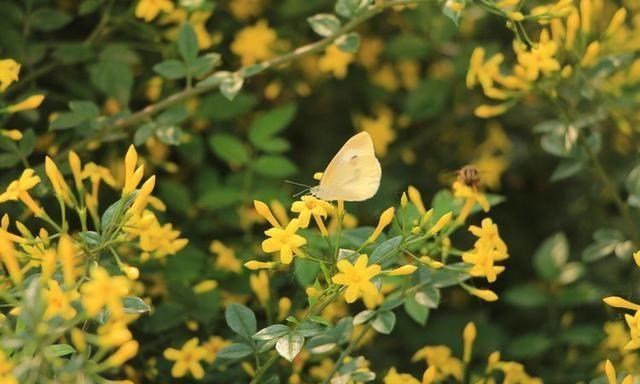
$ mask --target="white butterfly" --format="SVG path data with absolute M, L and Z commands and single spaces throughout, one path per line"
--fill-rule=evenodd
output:
M 375 156 L 373 144 L 370 135 L 366 132 L 361 132 L 350 138 L 342 147 L 333 158 L 326 168 L 318 186 L 311 188 L 310 192 L 317 198 L 328 201 L 362 201 L 373 197 L 379 188 L 381 176 L 381 165 Z

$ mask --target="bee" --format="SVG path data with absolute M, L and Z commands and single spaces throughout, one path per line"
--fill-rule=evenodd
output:
M 477 190 L 480 188 L 481 183 L 480 172 L 475 166 L 471 165 L 465 165 L 457 171 L 457 177 L 460 182 L 464 184 Z

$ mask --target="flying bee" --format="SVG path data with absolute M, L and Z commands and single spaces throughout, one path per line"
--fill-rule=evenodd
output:
M 464 184 L 477 190 L 480 188 L 481 183 L 480 172 L 475 166 L 471 165 L 465 165 L 457 171 L 457 177 L 460 182 Z

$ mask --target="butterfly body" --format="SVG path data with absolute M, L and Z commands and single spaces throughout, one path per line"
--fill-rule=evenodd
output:
M 368 133 L 362 132 L 355 135 L 348 140 L 333 158 L 325 170 L 318 186 L 311 188 L 310 192 L 317 198 L 328 201 L 362 201 L 371 198 L 377 191 L 380 185 L 381 173 L 380 163 L 375 156 L 372 140 Z

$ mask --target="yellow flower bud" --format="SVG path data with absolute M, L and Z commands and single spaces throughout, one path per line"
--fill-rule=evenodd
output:
M 312 286 L 311 286 L 307 288 L 306 289 L 305 291 L 308 297 L 313 298 L 320 296 L 321 292 L 321 291 L 316 288 Z
M 511 20 L 517 21 L 521 21 L 524 20 L 524 15 L 520 12 L 510 12 L 509 11 L 508 16 Z
M 21 140 L 23 136 L 21 132 L 18 130 L 0 130 L 0 134 L 12 140 L 16 141 Z
M 609 24 L 605 31 L 604 35 L 609 37 L 615 34 L 620 28 L 624 24 L 627 14 L 626 8 L 621 8 L 616 11 Z
M 636 311 L 640 310 L 640 305 L 630 302 L 617 296 L 611 296 L 603 298 L 603 302 L 612 307 L 628 309 Z
M 617 377 L 614 366 L 613 365 L 609 359 L 607 359 L 605 363 L 605 373 L 607 378 L 608 384 L 617 384 Z
M 582 31 L 585 35 L 589 34 L 591 30 L 592 6 L 591 0 L 580 0 L 580 16 Z
M 75 245 L 71 237 L 66 234 L 62 234 L 59 240 L 57 251 L 58 257 L 61 261 L 62 265 L 64 282 L 67 287 L 73 286 L 75 282 L 76 273 L 75 266 L 76 266 L 75 257 L 76 250 Z
M 417 269 L 417 267 L 413 265 L 405 265 L 403 266 L 392 270 L 387 273 L 390 276 L 400 276 L 413 274 Z
M 218 286 L 218 284 L 216 280 L 205 280 L 195 285 L 193 288 L 194 293 L 199 294 L 205 293 L 214 289 Z
M 39 94 L 41 95 L 33 95 L 22 101 L 16 104 L 7 107 L 7 111 L 10 113 L 14 113 L 20 111 L 28 110 L 36 108 L 41 104 L 45 97 L 46 96 Z
M 434 382 L 435 377 L 437 373 L 437 367 L 434 365 L 430 365 L 425 371 L 423 375 L 422 382 L 422 384 L 430 384 Z
M 640 267 L 640 251 L 638 251 L 633 254 L 633 256 L 634 260 L 638 267 Z
M 408 203 L 408 199 L 406 194 L 404 191 L 401 196 L 400 204 L 403 209 L 406 209 Z
M 74 151 L 70 151 L 68 156 L 69 162 L 70 167 L 74 178 L 75 183 L 77 188 L 80 189 L 82 185 L 82 168 L 81 161 L 78 155 Z
M 371 243 L 375 241 L 380 235 L 384 229 L 386 227 L 392 222 L 395 212 L 395 207 L 390 207 L 381 214 L 378 224 L 371 236 L 367 239 L 366 243 Z
M 583 57 L 580 62 L 581 66 L 586 67 L 590 67 L 594 65 L 598 57 L 600 50 L 600 44 L 598 41 L 594 41 L 587 46 L 585 53 Z
M 494 292 L 490 290 L 486 289 L 482 289 L 470 288 L 469 293 L 482 299 L 489 302 L 493 302 L 498 300 L 498 295 Z
M 107 365 L 114 367 L 119 366 L 134 357 L 138 352 L 139 346 L 138 342 L 134 340 L 130 340 L 121 346 L 114 354 L 109 357 L 107 361 Z
M 409 199 L 416 207 L 422 216 L 426 213 L 426 209 L 422 200 L 421 194 L 420 193 L 418 189 L 411 185 L 408 188 L 408 195 Z
M 0 259 L 4 264 L 14 284 L 19 285 L 23 280 L 23 274 L 19 264 L 17 260 L 16 253 L 13 244 L 0 233 Z
M 280 223 L 276 219 L 266 203 L 262 202 L 263 201 L 254 200 L 254 205 L 256 212 L 270 223 L 273 227 L 277 228 L 281 228 Z
M 451 221 L 452 217 L 452 212 L 445 213 L 429 230 L 428 234 L 432 235 L 438 232 L 447 225 Z
M 323 172 L 316 172 L 315 174 L 314 172 L 313 179 L 317 180 L 321 180 L 323 175 Z
M 282 297 L 278 302 L 278 320 L 282 320 L 286 318 L 289 313 L 292 306 L 292 303 L 290 299 L 286 297 Z
M 505 113 L 508 108 L 508 104 L 499 104 L 497 105 L 480 105 L 474 110 L 474 114 L 478 117 L 483 118 L 487 118 L 499 115 Z
M 70 335 L 71 337 L 71 341 L 76 350 L 80 352 L 84 352 L 86 349 L 87 345 L 85 336 L 84 332 L 77 328 L 73 328 L 71 331 Z
M 270 269 L 274 267 L 276 263 L 274 262 L 262 262 L 254 260 L 253 260 L 246 262 L 244 265 L 245 267 L 251 270 L 266 269 Z
M 270 298 L 270 291 L 269 280 L 268 275 L 266 271 L 262 270 L 258 274 L 254 274 L 250 276 L 250 286 L 253 291 L 262 305 L 266 305 Z
M 131 266 L 127 265 L 122 266 L 122 270 L 125 274 L 130 280 L 137 280 L 139 277 L 140 273 L 138 269 L 138 268 Z
M 464 346 L 463 353 L 463 363 L 468 364 L 471 360 L 472 350 L 473 344 L 477 336 L 477 331 L 474 322 L 469 322 L 465 327 L 463 331 L 463 342 Z

